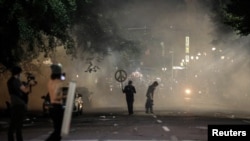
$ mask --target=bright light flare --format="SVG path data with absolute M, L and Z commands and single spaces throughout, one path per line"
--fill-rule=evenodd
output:
M 186 89 L 185 90 L 185 94 L 190 95 L 191 94 L 191 90 L 188 88 Z

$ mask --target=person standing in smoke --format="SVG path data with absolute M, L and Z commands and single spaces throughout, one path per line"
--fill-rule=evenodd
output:
M 158 85 L 158 83 L 159 82 L 155 81 L 148 87 L 147 91 L 146 96 L 147 97 L 145 106 L 146 110 L 146 113 L 153 113 L 153 98 L 155 89 Z
M 50 79 L 48 82 L 48 91 L 51 105 L 49 109 L 49 114 L 53 122 L 53 126 L 54 130 L 46 140 L 47 141 L 61 141 L 61 134 L 62 122 L 64 113 L 63 102 L 63 97 L 64 99 L 62 88 L 62 83 L 66 74 L 62 73 L 62 69 L 60 65 L 54 64 L 50 66 L 51 70 L 51 74 Z
M 132 82 L 130 79 L 128 82 L 128 86 L 127 84 L 123 90 L 123 93 L 125 93 L 126 97 L 127 106 L 129 114 L 130 115 L 132 115 L 134 113 L 133 110 L 134 96 L 135 92 L 136 94 L 136 90 L 135 88 L 132 84 Z
M 14 133 L 16 136 L 16 141 L 23 141 L 22 130 L 23 121 L 25 117 L 27 109 L 26 101 L 23 98 L 23 94 L 28 94 L 29 92 L 29 87 L 27 87 L 31 84 L 27 84 L 27 86 L 23 85 L 23 84 L 20 79 L 20 75 L 22 71 L 22 69 L 18 66 L 14 66 L 11 70 L 11 72 L 12 76 L 8 79 L 7 84 L 8 90 L 10 97 L 10 120 L 8 132 L 8 141 L 14 141 Z

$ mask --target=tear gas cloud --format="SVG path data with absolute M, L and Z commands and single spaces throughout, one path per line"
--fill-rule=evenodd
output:
M 146 89 L 155 80 L 160 81 L 160 86 L 156 89 L 155 96 L 155 108 L 166 110 L 176 109 L 187 110 L 235 110 L 240 111 L 245 109 L 249 104 L 249 73 L 250 69 L 249 62 L 249 53 L 247 49 L 249 37 L 237 37 L 226 25 L 221 31 L 217 22 L 210 17 L 211 13 L 210 9 L 206 7 L 209 1 L 187 0 L 162 0 L 152 1 L 148 0 L 144 1 L 123 2 L 119 4 L 119 8 L 110 7 L 113 1 L 109 0 L 102 3 L 104 12 L 103 15 L 113 21 L 121 29 L 117 32 L 125 39 L 136 41 L 140 41 L 143 46 L 143 50 L 142 54 L 138 60 L 140 63 L 132 67 L 119 68 L 120 64 L 123 62 L 120 52 L 114 52 L 109 56 L 105 57 L 101 62 L 95 61 L 91 62 L 101 68 L 95 72 L 84 72 L 88 65 L 84 60 L 75 60 L 74 63 L 65 61 L 64 62 L 67 73 L 72 75 L 69 78 L 76 80 L 78 85 L 86 87 L 91 93 L 88 97 L 93 107 L 122 107 L 126 108 L 125 98 L 121 90 L 121 83 L 117 82 L 114 77 L 115 72 L 118 68 L 123 69 L 127 71 L 130 77 L 134 70 L 142 74 L 141 78 L 133 77 L 127 79 L 132 79 L 137 89 L 137 93 L 135 96 L 135 109 L 144 109 Z M 185 61 L 185 38 L 189 36 L 189 62 L 186 69 L 180 70 L 171 70 L 172 66 L 179 66 L 184 58 Z M 191 87 L 191 95 L 187 97 L 184 91 L 186 87 Z M 119 12 L 122 16 L 116 16 Z M 161 70 L 164 66 L 166 70 Z M 127 84 L 126 80 L 123 85 Z
M 210 17 L 211 12 L 208 6 L 212 6 L 209 1 L 189 0 L 147 0 L 129 1 L 105 0 L 102 4 L 104 17 L 107 17 L 120 28 L 118 32 L 120 36 L 126 39 L 136 41 L 140 41 L 143 46 L 142 53 L 138 60 L 139 64 L 129 66 L 122 68 L 117 67 L 123 62 L 120 52 L 114 52 L 109 56 L 106 57 L 100 62 L 93 60 L 92 63 L 100 68 L 95 72 L 84 72 L 88 67 L 89 63 L 80 59 L 72 61 L 68 57 L 62 56 L 60 60 L 64 66 L 67 78 L 76 81 L 78 86 L 87 88 L 89 93 L 88 98 L 92 107 L 122 107 L 126 110 L 126 102 L 121 90 L 121 83 L 117 82 L 114 77 L 116 69 L 123 69 L 127 71 L 129 77 L 122 85 L 126 85 L 128 79 L 132 79 L 137 90 L 135 97 L 135 110 L 144 108 L 146 98 L 145 96 L 147 88 L 154 80 L 158 80 L 160 84 L 157 88 L 155 94 L 154 103 L 155 109 L 170 110 L 195 110 L 208 111 L 213 110 L 246 111 L 249 104 L 249 96 L 250 86 L 249 74 L 250 70 L 249 53 L 249 36 L 245 37 L 239 37 L 232 32 L 228 27 L 224 26 L 223 30 L 219 29 L 218 21 Z M 189 36 L 189 62 L 186 69 L 178 70 L 172 70 L 172 66 L 179 66 L 186 55 L 185 48 L 185 38 Z M 136 71 L 141 74 L 141 77 L 135 77 L 131 74 Z M 187 95 L 184 91 L 189 86 L 191 90 L 191 94 Z M 117 7 L 111 7 L 115 3 L 119 3 Z
M 133 68 L 134 71 L 139 69 L 143 76 L 140 80 L 135 78 L 130 78 L 135 81 L 134 84 L 139 91 L 135 97 L 135 107 L 144 109 L 146 88 L 156 77 L 160 78 L 160 86 L 157 88 L 155 98 L 155 107 L 161 109 L 190 109 L 207 111 L 205 110 L 245 110 L 245 107 L 249 106 L 249 72 L 249 53 L 247 47 L 249 44 L 249 37 L 239 37 L 232 32 L 228 32 L 229 28 L 225 26 L 226 32 L 222 32 L 218 27 L 218 22 L 210 17 L 211 13 L 210 9 L 203 6 L 209 2 L 207 0 L 205 4 L 201 1 L 193 0 L 183 0 L 162 1 L 160 0 L 156 1 L 142 1 L 124 2 L 119 6 L 119 10 L 108 7 L 103 14 L 112 19 L 121 29 L 119 32 L 122 37 L 131 40 L 140 40 L 149 54 L 142 54 L 140 59 L 141 64 Z M 98 78 L 105 76 L 101 83 L 110 83 L 113 89 L 111 93 L 108 85 L 106 92 L 100 87 L 92 87 L 95 91 L 93 100 L 99 102 L 93 105 L 117 106 L 126 107 L 124 96 L 122 95 L 120 85 L 114 79 L 114 74 L 115 70 L 110 70 L 121 63 L 119 55 L 108 56 L 101 64 L 101 70 L 94 75 Z M 171 70 L 172 65 L 178 67 L 184 58 L 185 61 L 185 37 L 189 36 L 189 53 L 190 61 L 186 70 Z M 193 88 L 192 96 L 187 99 L 184 93 L 184 86 L 189 86 Z M 115 17 L 114 13 L 123 13 L 123 16 Z M 151 71 L 145 71 L 145 68 L 151 68 Z M 166 67 L 167 69 L 164 73 L 162 67 Z M 105 1 L 104 5 L 109 5 L 108 1 Z M 149 75 L 154 78 L 147 79 Z M 125 70 L 129 68 L 122 68 Z

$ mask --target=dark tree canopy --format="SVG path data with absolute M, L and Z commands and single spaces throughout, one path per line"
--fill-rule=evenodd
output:
M 102 7 L 105 2 L 101 0 L 0 0 L 0 42 L 1 46 L 0 59 L 0 64 L 1 64 L 8 68 L 15 64 L 25 61 L 33 59 L 41 53 L 45 53 L 45 57 L 55 50 L 58 45 L 63 45 L 66 50 L 66 53 L 75 57 L 86 52 L 89 54 L 107 55 L 110 50 L 135 50 L 131 52 L 138 52 L 138 44 L 120 37 L 116 30 L 120 28 L 116 25 L 107 17 L 103 15 Z M 116 6 L 120 5 L 118 1 L 115 5 Z
M 39 52 L 43 52 L 47 53 L 52 50 L 56 43 L 59 41 L 67 46 L 70 40 L 72 40 L 67 31 L 72 23 L 72 15 L 76 9 L 76 5 L 75 1 L 69 0 L 52 0 L 48 1 L 34 0 L 0 0 L 0 42 L 1 46 L 0 61 L 4 66 L 9 67 L 24 60 L 31 59 L 37 56 Z
M 225 24 L 229 25 L 230 26 L 239 34 L 245 36 L 249 35 L 250 31 L 250 7 L 249 9 L 250 4 L 249 1 L 245 0 L 231 0 L 225 5 L 224 10 L 224 20 Z

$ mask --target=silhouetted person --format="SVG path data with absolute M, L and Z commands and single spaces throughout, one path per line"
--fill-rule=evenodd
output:
M 128 108 L 129 115 L 132 115 L 133 114 L 133 110 L 134 96 L 135 92 L 136 94 L 136 90 L 135 88 L 132 84 L 132 83 L 131 79 L 129 82 L 128 80 L 128 85 L 125 86 L 123 90 L 123 93 L 127 94 L 126 95 L 127 108 Z
M 27 107 L 26 103 L 23 99 L 23 94 L 25 94 L 29 93 L 29 87 L 24 86 L 21 81 L 20 79 L 20 75 L 22 71 L 22 69 L 18 66 L 16 66 L 11 69 L 11 73 L 12 75 L 7 82 L 8 91 L 10 96 L 10 120 L 8 132 L 8 141 L 15 141 L 15 139 L 14 135 L 16 135 L 16 141 L 23 141 L 22 130 L 23 121 L 25 117 L 27 109 Z
M 51 64 L 51 76 L 47 86 L 50 99 L 50 103 L 51 105 L 49 109 L 49 114 L 53 122 L 53 131 L 46 140 L 47 141 L 60 141 L 61 139 L 61 131 L 63 116 L 64 112 L 63 103 L 63 98 L 62 83 L 64 79 L 62 79 L 64 75 L 63 74 L 60 65 L 53 64 L 52 66 Z
M 146 110 L 146 113 L 153 113 L 153 98 L 155 89 L 158 85 L 158 83 L 159 82 L 155 81 L 148 87 L 146 95 L 147 98 L 145 106 Z

